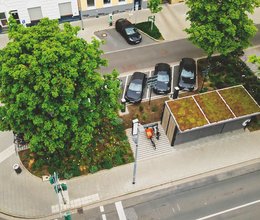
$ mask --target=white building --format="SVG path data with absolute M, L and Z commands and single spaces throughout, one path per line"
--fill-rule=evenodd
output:
M 51 19 L 60 19 L 71 18 L 77 16 L 79 16 L 79 12 L 77 0 L 0 0 L 0 25 L 3 27 L 7 26 L 7 22 L 10 12 L 18 22 L 25 25 L 35 24 L 42 18 L 47 17 Z

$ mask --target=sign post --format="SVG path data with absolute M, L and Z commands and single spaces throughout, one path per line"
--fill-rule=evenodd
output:
M 150 90 L 149 99 L 149 104 L 150 106 L 151 98 L 152 89 L 156 86 L 157 82 L 157 76 L 151 76 L 153 77 L 149 77 L 147 80 L 147 84 Z

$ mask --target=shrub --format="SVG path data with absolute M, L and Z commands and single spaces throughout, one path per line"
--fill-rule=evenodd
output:
M 139 111 L 142 112 L 143 112 L 144 109 L 143 105 L 139 105 Z
M 151 107 L 151 111 L 153 112 L 157 112 L 158 110 L 158 106 L 154 105 Z
M 99 170 L 97 166 L 93 165 L 89 168 L 89 172 L 92 173 L 94 173 L 98 171 Z

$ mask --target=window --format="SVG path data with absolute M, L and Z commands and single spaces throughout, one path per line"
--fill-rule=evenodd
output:
M 111 2 L 111 0 L 103 0 L 104 4 L 110 4 Z
M 11 14 L 16 21 L 18 25 L 19 23 L 20 25 L 20 21 L 19 16 L 17 10 L 12 10 L 14 11 L 10 11 Z
M 95 0 L 87 0 L 87 3 L 88 7 L 92 7 L 95 6 Z
M 6 16 L 4 12 L 0 13 L 0 25 L 5 26 L 7 26 L 7 21 Z

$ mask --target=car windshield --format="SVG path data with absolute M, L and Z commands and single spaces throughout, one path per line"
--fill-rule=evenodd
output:
M 132 35 L 136 33 L 136 29 L 133 27 L 129 27 L 125 29 L 127 35 Z
M 134 82 L 131 82 L 129 86 L 129 90 L 137 92 L 141 92 L 142 90 L 142 84 Z
M 184 69 L 183 70 L 181 74 L 182 77 L 185 78 L 193 79 L 194 77 L 194 73 L 190 71 L 188 71 Z
M 159 71 L 158 74 L 157 81 L 162 82 L 169 82 L 169 77 L 167 73 L 163 71 Z

